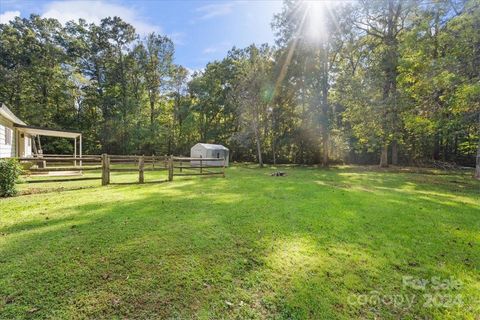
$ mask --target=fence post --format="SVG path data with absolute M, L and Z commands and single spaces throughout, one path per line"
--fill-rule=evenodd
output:
M 202 155 L 200 155 L 200 173 L 203 173 L 203 166 Z
M 102 155 L 102 186 L 108 185 L 110 182 L 110 175 L 109 162 L 109 158 L 107 154 L 105 153 L 103 154 Z
M 182 172 L 182 168 L 183 162 L 181 161 L 179 162 L 180 166 L 179 164 L 180 170 L 180 172 Z
M 173 164 L 173 155 L 171 155 L 169 159 L 168 166 L 168 181 L 172 181 L 173 179 L 173 169 L 174 171 Z
M 107 153 L 106 157 L 107 167 L 107 184 L 110 184 L 110 157 Z
M 139 165 L 138 163 L 139 169 L 139 183 L 142 184 L 144 183 L 144 157 L 143 155 L 139 157 Z
M 222 177 L 225 178 L 225 163 L 226 165 L 225 157 L 223 158 L 222 171 Z

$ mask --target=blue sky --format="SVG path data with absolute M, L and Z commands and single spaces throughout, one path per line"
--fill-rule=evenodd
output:
M 144 35 L 153 31 L 170 36 L 175 43 L 176 51 L 176 63 L 183 65 L 193 70 L 202 68 L 210 61 L 223 58 L 229 49 L 234 46 L 245 47 L 252 43 L 258 44 L 266 42 L 273 44 L 274 38 L 270 24 L 274 14 L 280 11 L 282 5 L 281 1 L 272 0 L 254 1 L 233 1 L 229 0 L 205 1 L 188 0 L 178 1 L 145 0 L 133 1 L 36 1 L 0 0 L 0 22 L 5 22 L 17 15 L 26 17 L 33 13 L 48 17 L 53 17 L 62 22 L 81 17 L 91 22 L 98 22 L 102 17 L 117 15 L 135 26 L 139 34 Z

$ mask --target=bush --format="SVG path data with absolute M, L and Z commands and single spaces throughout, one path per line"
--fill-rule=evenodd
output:
M 22 171 L 20 165 L 18 161 L 14 159 L 0 159 L 0 197 L 6 197 L 15 195 L 17 191 L 15 185 L 15 183 Z
M 24 162 L 20 163 L 21 168 L 22 172 L 30 170 L 35 164 L 35 163 L 29 161 L 29 162 L 22 161 Z

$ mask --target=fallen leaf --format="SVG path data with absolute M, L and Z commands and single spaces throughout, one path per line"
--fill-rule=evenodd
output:
M 28 313 L 34 313 L 40 310 L 39 308 L 35 307 L 34 307 L 30 309 L 29 308 Z

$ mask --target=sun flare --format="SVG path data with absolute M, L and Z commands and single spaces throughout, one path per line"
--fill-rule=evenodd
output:
M 305 14 L 305 23 L 303 33 L 306 38 L 311 41 L 321 41 L 328 36 L 326 28 L 327 12 L 329 10 L 328 6 L 328 2 L 322 1 L 304 1 L 302 11 L 304 10 Z

